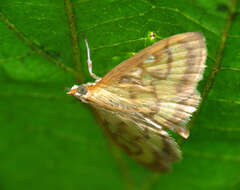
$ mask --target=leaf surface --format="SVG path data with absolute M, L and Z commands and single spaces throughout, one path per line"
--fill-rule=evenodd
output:
M 0 88 L 0 188 L 4 190 L 23 189 L 63 189 L 147 189 L 163 189 L 167 190 L 176 189 L 196 189 L 200 190 L 239 189 L 240 185 L 239 173 L 240 169 L 240 119 L 239 115 L 240 105 L 240 23 L 240 6 L 237 0 L 190 0 L 141 0 L 137 1 L 129 0 L 75 0 L 55 1 L 43 0 L 39 1 L 27 0 L 1 0 L 0 7 Z M 192 31 L 203 33 L 206 38 L 208 50 L 207 68 L 204 77 L 199 86 L 203 99 L 199 111 L 195 113 L 189 125 L 191 129 L 191 134 L 188 140 L 177 139 L 182 148 L 183 154 L 183 160 L 173 166 L 172 172 L 159 176 L 143 168 L 123 154 L 109 145 L 90 109 L 85 105 L 66 95 L 66 89 L 79 81 L 84 82 L 92 81 L 87 71 L 87 64 L 86 49 L 80 34 L 83 32 L 87 38 L 90 46 L 94 72 L 98 75 L 103 76 L 112 68 L 135 53 L 156 41 L 175 34 Z M 151 41 L 150 32 L 155 32 L 156 38 Z

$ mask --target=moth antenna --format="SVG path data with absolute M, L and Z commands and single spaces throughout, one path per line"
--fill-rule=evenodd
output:
M 86 38 L 84 34 L 82 32 L 82 35 L 84 39 L 87 50 L 88 60 L 88 67 L 89 73 L 91 76 L 92 77 L 96 80 L 101 80 L 101 78 L 96 75 L 92 72 L 92 62 L 90 56 L 90 49 Z

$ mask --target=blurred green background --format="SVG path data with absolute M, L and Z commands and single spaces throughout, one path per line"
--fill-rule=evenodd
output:
M 99 189 L 110 190 L 114 189 L 145 190 L 162 189 L 167 190 L 180 189 L 189 190 L 193 189 L 202 190 L 235 190 L 240 189 L 240 58 L 240 5 L 236 0 L 87 0 L 0 0 L 0 156 L 0 190 L 43 190 Z M 207 69 L 199 86 L 200 91 L 203 95 L 203 104 L 190 122 L 191 130 L 190 138 L 185 141 L 178 139 L 183 152 L 183 160 L 173 165 L 172 173 L 157 175 L 139 165 L 120 152 L 109 143 L 88 107 L 65 94 L 66 89 L 79 81 L 83 82 L 92 81 L 87 71 L 87 64 L 86 49 L 80 33 L 86 34 L 91 50 L 92 59 L 94 63 L 93 69 L 98 75 L 103 76 L 112 68 L 138 51 L 158 40 L 176 34 L 191 31 L 202 32 L 206 38 L 208 49 Z M 150 32 L 156 33 L 155 41 L 150 39 Z

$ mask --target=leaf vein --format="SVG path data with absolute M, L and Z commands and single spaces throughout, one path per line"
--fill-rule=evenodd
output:
M 193 18 L 190 16 L 181 12 L 179 9 L 175 8 L 164 7 L 156 6 L 158 7 L 152 6 L 151 9 L 148 10 L 144 12 L 140 13 L 139 13 L 136 15 L 129 16 L 125 17 L 120 17 L 109 20 L 106 21 L 84 29 L 82 30 L 80 30 L 80 32 L 84 32 L 89 31 L 98 27 L 101 26 L 112 23 L 117 22 L 121 20 L 128 20 L 133 19 L 137 17 L 141 17 L 147 15 L 145 14 L 151 13 L 153 9 L 159 9 L 171 11 L 176 13 L 184 17 L 190 21 L 200 26 L 210 32 L 217 36 L 221 36 L 220 35 L 206 26 L 205 26 L 198 21 Z M 164 23 L 167 24 L 167 22 Z
M 77 75 L 77 73 L 71 68 L 66 66 L 59 60 L 54 59 L 54 58 L 42 49 L 36 44 L 31 41 L 22 33 L 20 31 L 12 22 L 10 22 L 6 16 L 1 12 L 0 13 L 0 19 L 7 25 L 9 29 L 13 31 L 20 40 L 24 41 L 31 50 L 41 56 L 46 58 L 46 59 L 52 63 L 56 64 L 58 66 L 62 69 L 66 71 L 75 74 L 73 75 Z
M 79 82 L 83 82 L 83 73 L 80 60 L 80 49 L 79 45 L 77 29 L 76 25 L 75 18 L 74 14 L 71 0 L 64 0 L 65 9 L 68 19 L 69 28 L 70 32 L 70 36 L 72 41 L 72 46 L 74 61 L 76 71 L 80 74 L 77 77 L 77 81 Z
M 238 132 L 240 132 L 240 129 L 238 128 L 233 128 L 225 127 L 227 128 L 223 127 L 210 127 L 212 126 L 209 127 L 205 126 L 201 126 L 201 128 L 203 128 L 208 129 L 213 131 L 224 132 L 224 133 L 227 132 L 235 132 L 233 133 Z
M 238 156 L 225 155 L 221 155 L 206 153 L 194 151 L 184 151 L 184 154 L 187 155 L 195 157 L 199 157 L 209 159 L 223 160 L 228 161 L 240 162 L 240 157 Z
M 217 73 L 221 68 L 221 63 L 226 45 L 228 34 L 230 30 L 234 20 L 234 16 L 236 11 L 237 1 L 238 0 L 231 0 L 231 3 L 228 15 L 225 26 L 223 29 L 222 36 L 221 36 L 219 48 L 216 54 L 216 60 L 213 66 L 213 68 L 207 79 L 207 81 L 203 89 L 202 94 L 202 100 L 197 111 L 194 113 L 191 120 L 188 124 L 188 128 L 190 129 L 193 125 L 194 124 L 196 119 L 199 114 L 203 104 L 204 104 L 213 85 L 215 77 Z M 187 142 L 182 140 L 184 139 L 180 139 L 179 142 L 179 144 L 183 144 L 183 142 Z

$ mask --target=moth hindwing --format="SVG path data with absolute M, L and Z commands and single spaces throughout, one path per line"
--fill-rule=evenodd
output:
M 75 85 L 68 93 L 89 104 L 97 109 L 104 123 L 104 129 L 114 142 L 130 156 L 140 163 L 154 170 L 161 171 L 168 171 L 170 163 L 181 159 L 181 153 L 173 138 L 169 136 L 167 129 L 174 131 L 184 138 L 188 138 L 189 134 L 186 124 L 198 105 L 200 100 L 200 96 L 196 89 L 199 80 L 201 80 L 204 69 L 207 52 L 204 37 L 199 33 L 191 32 L 176 35 L 162 40 L 144 49 L 135 55 L 114 68 L 101 79 L 98 77 L 95 83 L 89 83 L 82 85 Z M 90 74 L 95 76 L 90 68 Z

